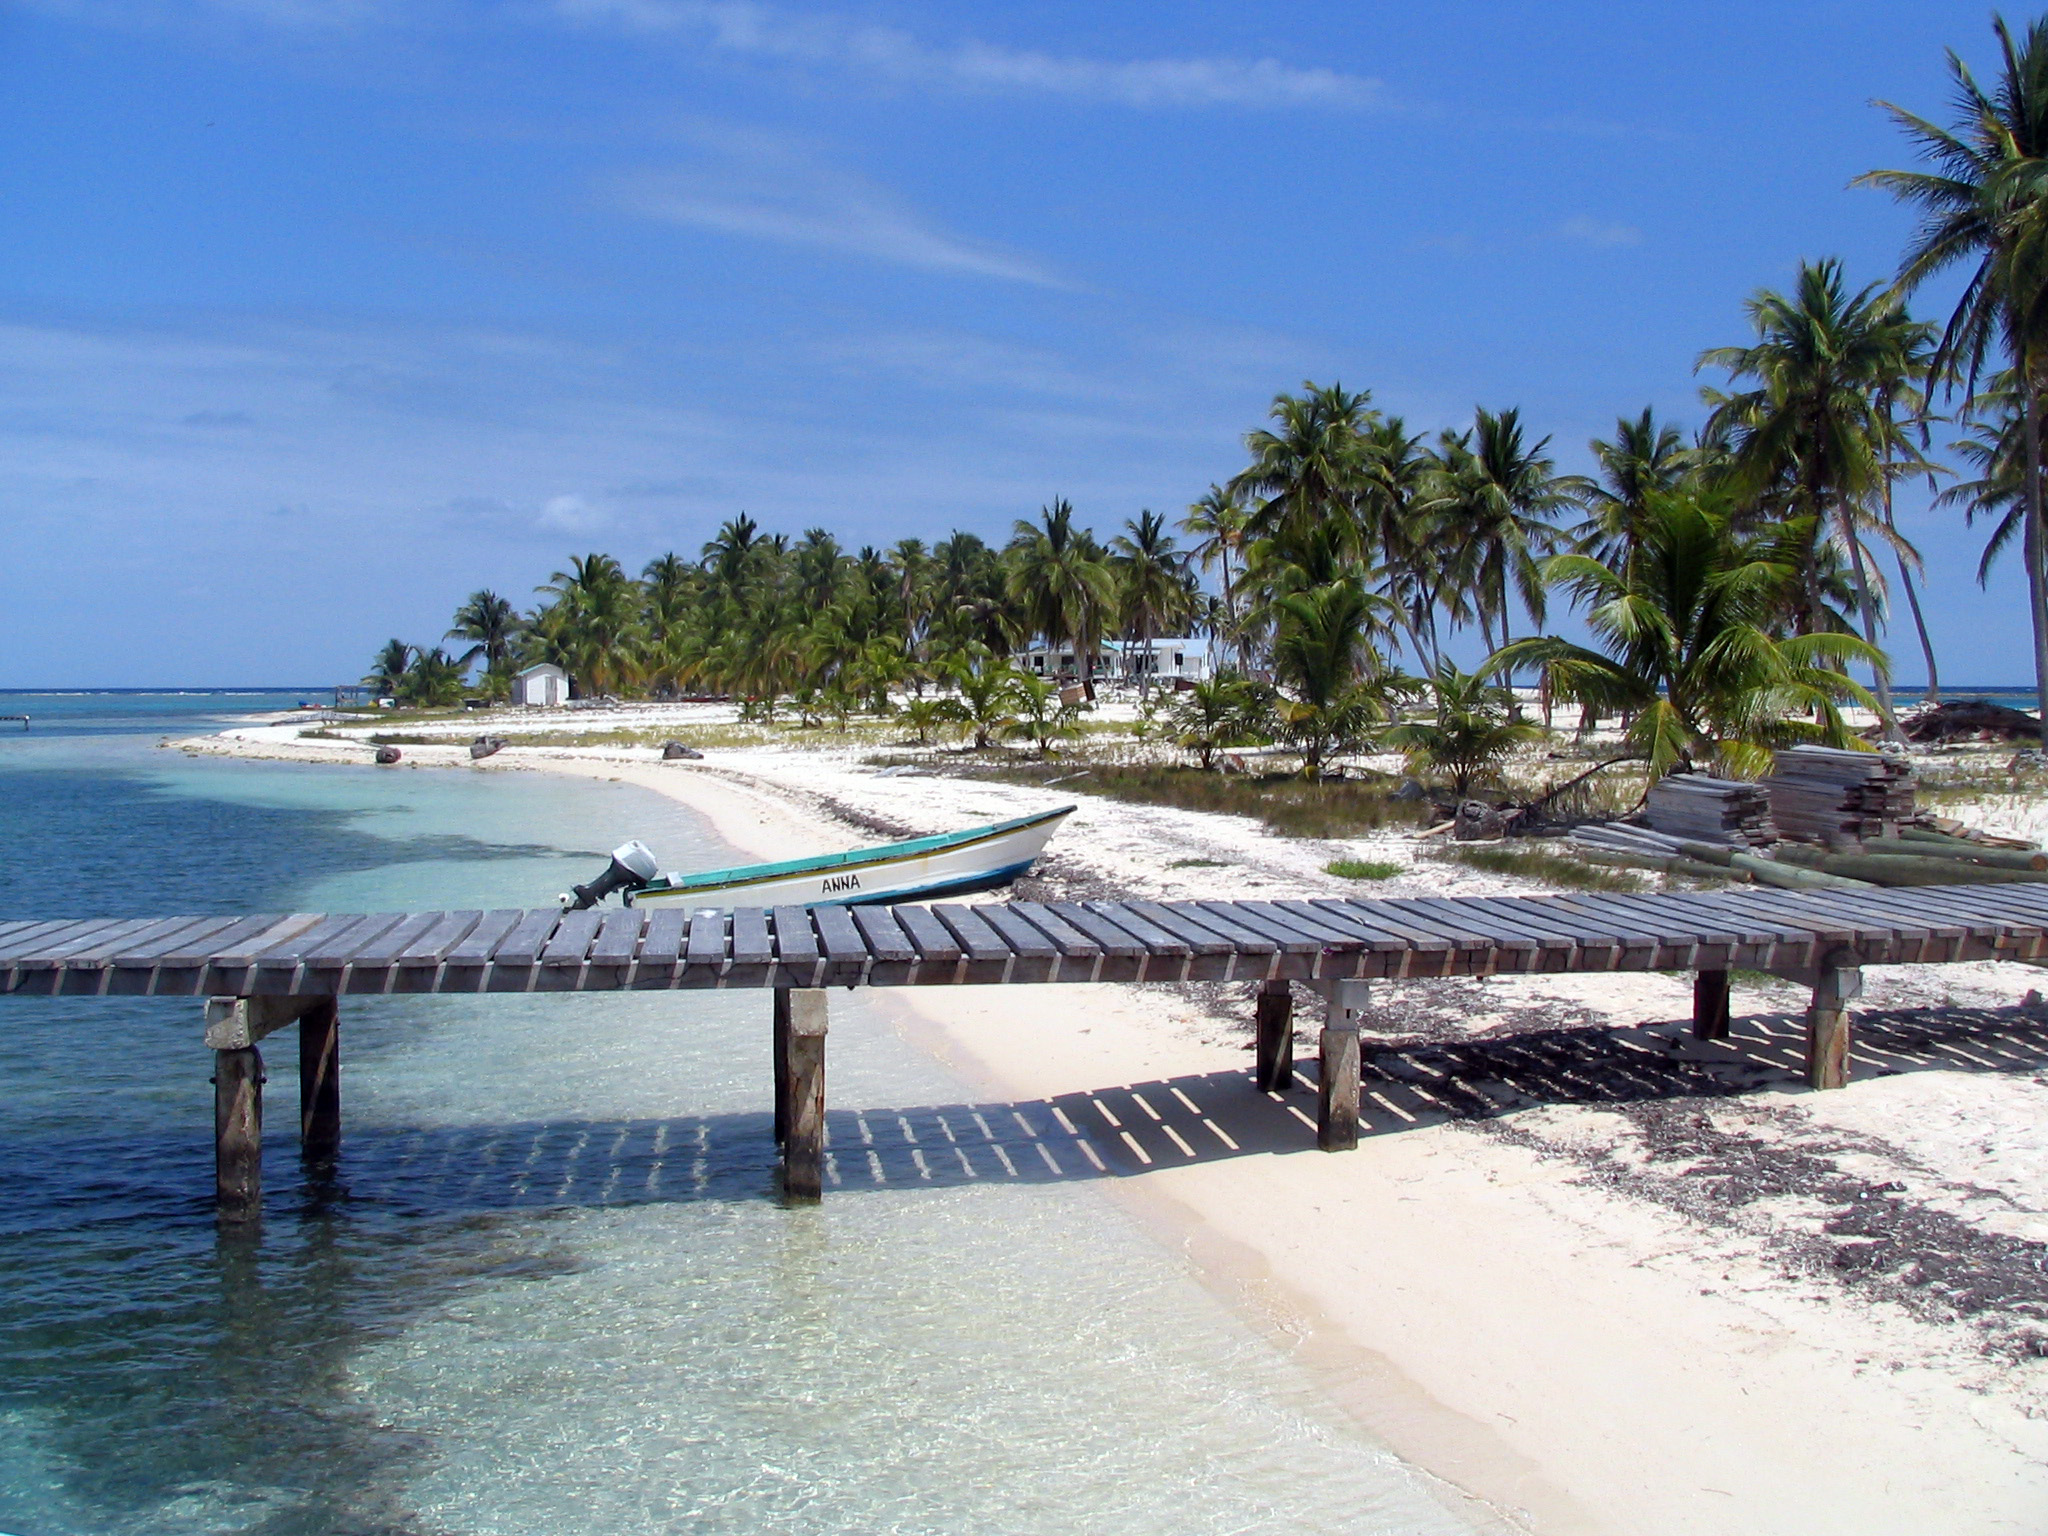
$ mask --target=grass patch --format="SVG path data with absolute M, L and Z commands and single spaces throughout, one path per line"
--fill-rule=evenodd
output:
M 1205 858 L 1184 858 L 1171 861 L 1164 867 L 1171 869 L 1188 868 L 1217 868 L 1230 867 L 1227 862 Z
M 1386 781 L 1346 780 L 1313 784 L 1293 775 L 1226 775 L 1186 766 L 1095 764 L 1085 780 L 1075 780 L 1073 789 L 1120 801 L 1256 818 L 1280 836 L 1341 840 L 1386 828 L 1418 828 L 1426 824 L 1427 807 L 1393 799 Z M 1072 759 L 1064 763 L 1040 766 L 985 764 L 963 766 L 959 771 L 976 778 L 1039 785 L 1051 778 L 1076 771 Z
M 1631 870 L 1592 865 L 1574 858 L 1537 847 L 1511 844 L 1453 844 L 1437 850 L 1431 856 L 1441 861 L 1460 864 L 1489 873 L 1519 877 L 1569 889 L 1618 892 L 1637 891 L 1645 888 L 1641 876 Z
M 1337 877 L 1356 880 L 1382 880 L 1392 878 L 1405 872 L 1406 866 L 1396 861 L 1379 860 L 1337 859 L 1323 866 L 1325 872 Z

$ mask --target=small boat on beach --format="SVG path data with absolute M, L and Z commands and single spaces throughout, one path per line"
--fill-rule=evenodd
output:
M 680 905 L 695 909 L 753 906 L 816 906 L 923 900 L 1003 888 L 1028 872 L 1055 831 L 1075 807 L 1070 805 L 993 825 L 873 847 L 794 860 L 690 874 L 660 873 L 653 853 L 636 841 L 616 849 L 606 873 L 562 898 L 571 910 L 591 907 L 616 891 L 628 905 Z

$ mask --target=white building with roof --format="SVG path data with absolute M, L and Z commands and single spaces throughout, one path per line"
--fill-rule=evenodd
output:
M 565 669 L 551 663 L 539 663 L 517 672 L 511 680 L 510 704 L 524 707 L 561 707 L 569 703 L 569 679 Z

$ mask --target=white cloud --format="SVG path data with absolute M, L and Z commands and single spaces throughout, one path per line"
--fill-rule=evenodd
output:
M 1555 226 L 1552 232 L 1559 239 L 1600 247 L 1632 246 L 1641 243 L 1642 231 L 1635 226 L 1606 222 L 1583 216 L 1576 216 L 1564 220 Z
M 574 533 L 594 532 L 606 526 L 610 521 L 607 515 L 581 495 L 564 494 L 551 497 L 544 503 L 536 520 L 537 526 L 543 529 Z
M 959 273 L 1048 287 L 1069 287 L 1045 264 L 1025 255 L 951 235 L 866 178 L 828 166 L 789 145 L 758 136 L 708 132 L 699 136 L 719 153 L 717 164 L 626 176 L 613 183 L 617 202 L 632 213 L 682 226 L 846 253 L 929 271 Z
M 555 0 L 556 13 L 569 20 L 637 31 L 695 34 L 726 52 L 844 69 L 890 82 L 968 91 L 1054 95 L 1140 107 L 1366 108 L 1384 104 L 1379 80 L 1321 67 L 1298 68 L 1273 59 L 1177 58 L 1113 61 L 1010 48 L 972 40 L 938 47 L 897 29 L 858 24 L 830 16 L 800 16 L 749 0 Z

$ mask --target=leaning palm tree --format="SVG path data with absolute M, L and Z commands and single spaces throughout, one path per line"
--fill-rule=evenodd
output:
M 1784 638 L 1774 632 L 1788 591 L 1799 583 L 1798 549 L 1804 530 L 1746 535 L 1735 532 L 1727 493 L 1653 492 L 1646 500 L 1641 547 L 1617 568 L 1580 553 L 1554 555 L 1545 562 L 1544 576 L 1580 603 L 1599 650 L 1549 636 L 1512 642 L 1482 664 L 1488 672 L 1523 663 L 1546 667 L 1561 696 L 1631 719 L 1626 738 L 1655 775 L 1709 761 L 1740 774 L 1768 767 L 1770 749 L 1816 738 L 1841 748 L 1855 745 L 1838 708 L 1845 700 L 1872 705 L 1871 695 L 1839 669 L 1848 662 L 1876 660 L 1875 648 L 1852 634 L 1826 630 Z
M 1993 16 L 2000 52 L 2000 75 L 1988 90 L 1952 50 L 1946 56 L 1953 89 L 1954 123 L 1946 128 L 1890 103 L 1880 103 L 1934 168 L 1928 171 L 1878 170 L 1857 178 L 1922 211 L 1925 219 L 1903 256 L 1895 285 L 1906 294 L 1953 268 L 1967 268 L 1963 288 L 1933 354 L 1930 378 L 1956 380 L 1972 396 L 1989 358 L 2001 353 L 2013 372 L 2020 397 L 2023 528 L 2040 718 L 2048 722 L 2048 570 L 2044 570 L 2041 420 L 2043 393 L 2048 390 L 2048 16 L 2033 21 L 2017 37 L 2002 17 Z

